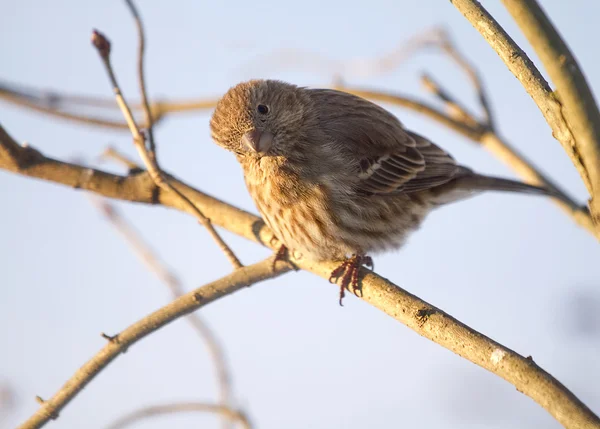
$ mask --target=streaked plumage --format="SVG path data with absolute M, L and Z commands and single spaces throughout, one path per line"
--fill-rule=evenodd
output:
M 372 102 L 343 92 L 327 89 L 310 89 L 270 80 L 255 80 L 239 84 L 228 91 L 218 103 L 210 123 L 212 136 L 216 143 L 235 154 L 243 169 L 247 188 L 266 223 L 284 245 L 310 259 L 343 261 L 356 254 L 346 272 L 343 283 L 355 282 L 357 266 L 365 254 L 401 247 L 410 232 L 418 228 L 428 212 L 439 205 L 449 203 L 488 189 L 548 194 L 546 190 L 517 182 L 478 175 L 456 163 L 449 154 L 425 138 L 404 128 L 396 117 Z

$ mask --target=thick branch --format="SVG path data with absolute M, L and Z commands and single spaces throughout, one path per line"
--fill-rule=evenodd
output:
M 480 33 L 500 57 L 510 70 L 514 74 L 537 105 L 553 132 L 553 136 L 560 142 L 576 167 L 586 186 L 592 198 L 592 204 L 593 216 L 598 218 L 600 213 L 595 195 L 600 186 L 595 183 L 595 179 L 600 179 L 600 169 L 596 166 L 600 165 L 600 158 L 597 151 L 594 159 L 583 159 L 584 155 L 590 153 L 589 147 L 584 150 L 581 146 L 586 144 L 586 139 L 579 141 L 572 124 L 564 114 L 561 101 L 552 91 L 545 79 L 526 54 L 477 0 L 451 0 L 451 2 Z M 588 170 L 588 165 L 593 169 L 593 173 Z M 558 96 L 563 97 L 562 92 Z M 578 102 L 583 103 L 585 99 Z M 598 140 L 594 143 L 598 145 Z M 600 225 L 595 228 L 600 229 Z
M 533 399 L 565 426 L 571 428 L 581 428 L 600 427 L 600 419 L 564 386 L 532 361 L 501 345 L 385 279 L 367 270 L 361 269 L 362 299 L 404 324 L 419 334 L 435 342 L 468 360 L 496 374 L 511 383 L 520 391 Z M 0 168 L 92 191 L 111 198 L 147 203 L 158 203 L 184 211 L 191 210 L 170 192 L 156 192 L 156 187 L 145 172 L 126 177 L 118 176 L 70 164 L 38 157 L 36 162 L 29 167 L 11 168 L 13 164 L 2 152 L 2 134 L 0 134 Z M 276 250 L 279 244 L 260 218 L 207 195 L 172 178 L 172 184 L 202 209 L 215 224 L 241 236 Z M 294 260 L 294 265 L 328 279 L 336 263 L 317 263 L 304 260 Z M 36 419 L 43 417 L 47 420 L 51 414 L 38 412 Z M 75 389 L 69 399 L 79 390 Z M 36 425 L 24 427 L 40 427 Z
M 100 351 L 80 368 L 62 387 L 51 399 L 44 401 L 36 413 L 20 426 L 19 429 L 27 429 L 40 428 L 51 419 L 55 419 L 60 411 L 98 374 L 120 354 L 138 341 L 169 323 L 222 297 L 228 295 L 255 283 L 278 276 L 289 270 L 286 265 L 280 264 L 273 270 L 271 259 L 267 259 L 256 264 L 241 268 L 222 278 L 192 291 L 184 295 L 165 306 L 143 318 L 113 337 L 105 336 L 109 341 Z
M 503 0 L 504 5 L 517 23 L 538 55 L 556 88 L 555 94 L 562 106 L 562 112 L 575 138 L 575 148 L 580 157 L 591 187 L 592 203 L 592 211 L 600 222 L 600 113 L 592 92 L 581 69 L 569 48 L 536 0 Z

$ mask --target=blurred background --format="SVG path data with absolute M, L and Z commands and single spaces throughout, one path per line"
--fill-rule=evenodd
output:
M 423 338 L 353 296 L 347 297 L 343 309 L 337 305 L 338 288 L 306 272 L 297 272 L 243 290 L 200 311 L 219 336 L 231 365 L 236 404 L 246 410 L 257 428 L 362 428 L 366 427 L 499 428 L 561 427 L 540 407 L 503 380 Z M 138 2 L 147 30 L 147 76 L 150 96 L 168 99 L 218 97 L 235 83 L 252 77 L 277 78 L 302 85 L 328 86 L 338 74 L 349 84 L 399 92 L 435 102 L 420 86 L 419 75 L 426 70 L 472 108 L 478 109 L 472 89 L 460 70 L 435 50 L 420 54 L 393 70 L 378 71 L 373 65 L 412 36 L 441 24 L 448 30 L 461 51 L 476 64 L 485 79 L 501 134 L 583 203 L 587 194 L 580 178 L 533 102 L 490 47 L 449 2 L 436 0 L 347 2 L 302 1 Z M 434 212 L 402 250 L 375 257 L 377 272 L 522 355 L 530 355 L 595 411 L 600 413 L 600 245 L 545 198 L 489 193 Z M 0 294 L 0 428 L 16 427 L 38 408 L 34 395 L 50 398 L 77 369 L 106 343 L 99 332 L 116 333 L 171 300 L 167 288 L 145 267 L 82 192 L 0 171 L 0 255 L 2 275 Z M 0 1 L 0 80 L 59 91 L 111 97 L 111 91 L 103 67 L 89 40 L 93 27 L 102 31 L 113 41 L 113 63 L 128 100 L 137 100 L 135 26 L 123 2 Z M 217 396 L 215 373 L 205 347 L 185 320 L 179 320 L 131 347 L 85 388 L 51 425 L 62 428 L 100 428 L 138 406 L 184 400 L 214 401 Z M 169 116 L 155 130 L 162 168 L 207 192 L 256 214 L 234 157 L 211 142 L 208 125 L 211 110 Z M 204 230 L 190 217 L 165 208 L 115 203 L 190 290 L 226 274 L 231 267 Z M 19 108 L 0 100 L 0 119 L 9 133 L 57 159 L 79 158 L 107 170 L 123 173 L 123 169 L 112 163 L 97 164 L 97 156 L 110 144 L 137 160 L 129 133 L 81 125 Z M 592 37 L 600 11 L 600 2 L 543 0 L 544 7 L 575 53 L 596 93 L 600 92 L 600 63 Z M 514 177 L 511 171 L 482 148 L 414 112 L 387 106 L 407 125 L 450 151 L 460 162 L 485 173 Z M 209 415 L 179 415 L 145 422 L 143 427 L 217 427 L 217 418 Z M 223 231 L 223 236 L 247 265 L 269 255 L 267 250 Z M 536 57 L 499 1 L 484 4 L 539 65 Z

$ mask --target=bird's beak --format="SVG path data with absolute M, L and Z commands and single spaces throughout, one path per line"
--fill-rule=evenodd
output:
M 273 135 L 267 131 L 263 131 L 256 129 L 254 129 L 245 133 L 242 138 L 242 142 L 246 147 L 255 152 L 264 154 L 271 148 L 273 141 Z

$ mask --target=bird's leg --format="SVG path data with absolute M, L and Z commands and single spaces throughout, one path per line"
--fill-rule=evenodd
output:
M 285 262 L 286 262 L 291 265 L 292 265 L 294 269 L 298 269 L 289 261 L 289 252 L 286 246 L 282 244 L 275 253 L 274 256 L 271 267 L 274 272 L 276 264 L 280 261 Z
M 352 289 L 357 297 L 360 290 L 358 283 L 358 276 L 360 267 L 364 265 L 372 269 L 374 267 L 372 258 L 369 256 L 356 254 L 351 257 L 346 259 L 335 269 L 331 273 L 329 280 L 331 282 L 342 276 L 342 280 L 340 286 L 339 302 L 341 307 L 343 306 L 342 301 L 345 295 L 345 290 L 351 285 Z

